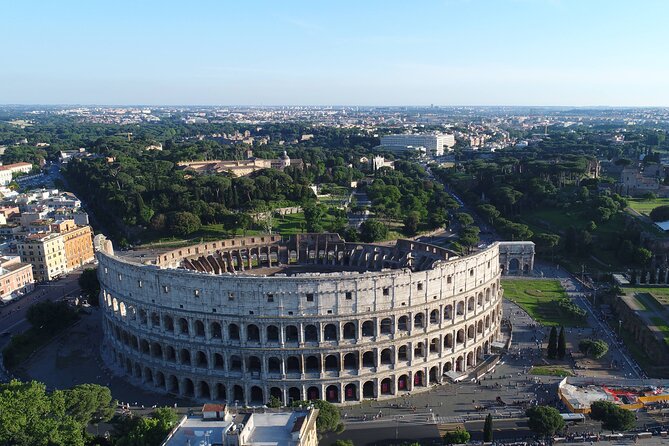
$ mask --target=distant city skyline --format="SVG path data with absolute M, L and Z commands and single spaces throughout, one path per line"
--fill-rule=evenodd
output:
M 79 0 L 56 2 L 29 0 L 3 4 L 0 26 L 3 65 L 0 71 L 0 104 L 163 105 L 247 105 L 476 106 L 669 106 L 669 60 L 666 55 L 669 30 L 664 22 L 669 13 L 669 1 L 496 0 L 386 1 L 259 1 L 237 2 L 133 1 L 94 2 Z

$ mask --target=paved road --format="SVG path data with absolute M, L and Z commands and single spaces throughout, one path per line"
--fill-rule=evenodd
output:
M 0 338 L 0 352 L 9 342 L 12 335 L 18 334 L 23 332 L 30 328 L 30 325 L 26 318 L 26 314 L 29 307 L 34 304 L 48 300 L 55 301 L 64 297 L 78 294 L 80 289 L 78 283 L 78 279 L 83 269 L 91 266 L 88 265 L 72 272 L 66 277 L 57 281 L 37 285 L 34 291 L 0 308 L 0 331 L 3 335 Z M 3 367 L 0 366 L 0 381 L 4 382 L 9 379 Z

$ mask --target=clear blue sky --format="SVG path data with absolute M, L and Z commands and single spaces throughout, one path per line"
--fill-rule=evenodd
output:
M 383 0 L 238 1 L 46 0 L 4 0 L 0 9 L 0 103 L 47 104 L 273 104 L 430 105 L 669 105 L 669 1 L 619 0 Z

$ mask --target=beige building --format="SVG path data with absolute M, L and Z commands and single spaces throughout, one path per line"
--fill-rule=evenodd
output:
M 33 276 L 32 265 L 20 262 L 19 257 L 7 258 L 2 257 L 0 260 L 0 299 L 5 300 L 9 300 L 14 297 L 22 295 L 32 291 L 34 288 L 34 280 Z
M 24 241 L 17 244 L 18 251 L 22 262 L 28 263 L 32 264 L 34 277 L 38 281 L 48 281 L 66 272 L 67 266 L 65 251 L 64 239 L 62 235 L 57 233 L 51 234 L 32 234 L 26 237 Z
M 94 258 L 94 253 L 92 241 L 92 231 L 90 226 L 81 226 L 68 229 L 63 233 L 65 254 L 67 265 L 67 270 L 70 271 L 79 267 L 93 260 Z

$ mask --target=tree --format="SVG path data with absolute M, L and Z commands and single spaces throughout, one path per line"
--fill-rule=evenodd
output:
M 156 409 L 149 417 L 136 417 L 134 416 L 122 418 L 120 423 L 125 424 L 120 431 L 124 432 L 120 437 L 116 443 L 117 446 L 151 446 L 161 444 L 165 437 L 175 425 L 177 421 L 176 413 L 173 409 L 165 407 Z
M 414 211 L 407 214 L 404 220 L 404 229 L 406 234 L 411 235 L 415 235 L 418 230 L 419 225 L 421 221 L 420 214 Z
M 27 312 L 27 319 L 33 327 L 46 331 L 48 333 L 53 333 L 69 325 L 78 319 L 76 312 L 65 302 L 59 302 L 45 301 L 32 305 Z
M 78 283 L 89 304 L 95 306 L 99 305 L 100 284 L 97 275 L 97 268 L 85 268 L 82 272 L 78 280 Z
M 493 224 L 494 221 L 502 214 L 498 211 L 496 207 L 490 204 L 482 204 L 476 207 L 477 212 L 484 217 L 485 217 L 489 224 Z
M 564 327 L 561 326 L 558 338 L 557 355 L 558 358 L 562 360 L 566 355 L 566 340 Z
M 186 236 L 200 229 L 201 227 L 201 223 L 200 218 L 192 213 L 183 211 L 170 213 L 168 216 L 168 227 L 169 231 L 180 236 Z
M 470 249 L 478 244 L 480 240 L 479 236 L 480 230 L 477 226 L 468 226 L 463 228 L 460 232 L 460 242 L 464 245 L 469 249 Z
M 608 351 L 609 347 L 607 343 L 603 340 L 599 339 L 594 340 L 592 339 L 584 339 L 579 342 L 579 350 L 586 355 L 598 359 L 604 356 Z
M 384 240 L 388 235 L 388 229 L 386 225 L 381 222 L 377 220 L 365 220 L 360 226 L 360 234 L 362 242 L 374 242 Z
M 528 425 L 532 431 L 541 436 L 551 436 L 563 429 L 565 424 L 564 420 L 557 409 L 547 406 L 534 406 L 526 410 L 526 415 L 528 418 Z
M 554 325 L 551 329 L 547 349 L 547 357 L 550 359 L 554 359 L 557 357 L 558 345 L 558 336 L 557 331 Z
M 653 208 L 649 215 L 654 222 L 658 222 L 665 221 L 669 220 L 669 205 L 663 205 Z
M 280 408 L 282 405 L 282 403 L 280 399 L 273 395 L 271 396 L 270 396 L 267 406 L 270 408 Z
M 470 214 L 462 212 L 456 215 L 456 218 L 460 224 L 464 227 L 472 225 L 474 221 L 473 217 Z
M 483 441 L 486 442 L 492 442 L 493 440 L 493 419 L 492 414 L 489 413 L 486 417 L 483 430 Z
M 444 435 L 443 439 L 444 443 L 449 444 L 464 444 L 468 442 L 471 438 L 470 433 L 464 429 L 460 428 L 456 428 L 455 430 L 451 431 L 447 431 Z
M 354 443 L 350 440 L 337 440 L 331 445 L 334 446 L 354 446 Z
M 591 404 L 591 418 L 602 422 L 602 428 L 607 430 L 616 431 L 626 431 L 635 427 L 636 422 L 636 418 L 633 412 L 626 410 L 611 402 L 607 401 L 598 401 Z
M 304 214 L 306 225 L 307 232 L 323 232 L 323 222 L 326 214 L 324 205 L 319 204 L 311 201 L 302 206 Z
M 65 398 L 65 412 L 70 416 L 83 425 L 91 422 L 109 421 L 114 414 L 116 406 L 116 401 L 112 399 L 111 393 L 109 388 L 95 384 L 82 384 L 68 390 L 63 391 Z

